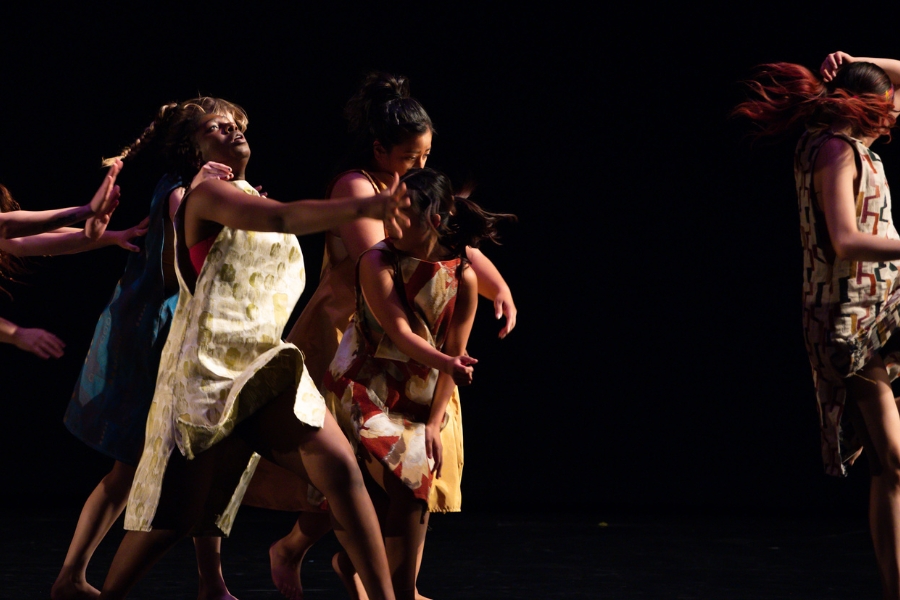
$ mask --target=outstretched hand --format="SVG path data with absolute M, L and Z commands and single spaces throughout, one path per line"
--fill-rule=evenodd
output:
M 24 328 L 18 327 L 14 335 L 14 344 L 18 348 L 32 353 L 43 359 L 62 357 L 65 345 L 58 337 L 42 329 L 34 328 Z
M 373 214 L 367 216 L 383 220 L 386 236 L 398 239 L 402 237 L 401 227 L 408 226 L 410 222 L 409 218 L 403 214 L 402 209 L 410 205 L 410 201 L 405 183 L 401 184 L 399 180 L 399 175 L 395 173 L 392 183 L 388 188 L 375 197 L 378 201 L 377 208 Z
M 825 82 L 830 82 L 835 76 L 838 70 L 842 64 L 853 62 L 855 58 L 848 54 L 840 51 L 839 51 L 828 54 L 820 67 L 820 72 Z
M 450 375 L 457 386 L 464 386 L 472 383 L 474 369 L 472 365 L 477 364 L 478 360 L 466 355 L 452 357 L 448 362 L 445 368 L 445 372 Z
M 131 252 L 139 252 L 141 248 L 130 241 L 134 238 L 143 236 L 148 232 L 150 219 L 149 217 L 145 217 L 139 224 L 125 230 L 108 232 L 107 236 L 117 245 Z
M 122 161 L 117 159 L 114 164 L 110 167 L 102 183 L 90 202 L 89 206 L 94 216 L 110 215 L 118 204 L 120 192 L 119 188 L 115 183 L 116 178 L 121 170 L 123 165 Z M 91 239 L 97 239 L 95 236 Z
M 85 236 L 92 240 L 98 240 L 103 236 L 110 221 L 112 211 L 108 212 L 108 213 L 91 217 L 86 221 L 83 232 Z M 117 201 L 116 206 L 119 205 Z M 114 205 L 113 210 L 116 209 Z
M 232 168 L 227 165 L 213 161 L 209 161 L 202 166 L 191 182 L 190 189 L 194 189 L 202 182 L 209 179 L 219 179 L 227 181 L 231 180 L 233 176 Z

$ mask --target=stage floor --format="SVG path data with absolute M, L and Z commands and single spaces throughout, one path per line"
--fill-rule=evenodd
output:
M 880 598 L 880 587 L 864 515 L 851 519 L 682 515 L 616 517 L 611 514 L 489 514 L 468 512 L 433 516 L 419 583 L 420 592 L 437 600 L 556 599 L 738 600 L 761 599 L 855 600 Z M 78 511 L 70 510 L 6 510 L 0 517 L 3 534 L 0 549 L 0 597 L 21 600 L 49 598 L 49 589 L 62 563 Z M 223 543 L 223 567 L 230 591 L 242 600 L 282 598 L 269 578 L 267 547 L 293 524 L 291 515 L 244 507 L 239 515 L 231 537 Z M 130 596 L 136 599 L 196 599 L 197 578 L 191 542 L 186 539 L 157 564 Z M 347 598 L 329 566 L 337 544 L 331 533 L 308 554 L 303 570 L 306 600 Z M 100 584 L 122 535 L 120 522 L 100 547 L 88 573 L 90 582 Z

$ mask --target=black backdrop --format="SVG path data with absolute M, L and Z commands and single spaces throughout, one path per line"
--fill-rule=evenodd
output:
M 792 140 L 750 146 L 747 124 L 728 119 L 728 111 L 742 96 L 737 82 L 758 63 L 783 59 L 816 67 L 828 51 L 840 49 L 859 55 L 890 55 L 896 47 L 847 24 L 854 20 L 814 2 L 790 8 L 759 2 L 746 11 L 679 6 L 578 9 L 568 2 L 545 6 L 397 3 L 323 7 L 273 2 L 230 6 L 185 4 L 76 4 L 1 15 L 0 178 L 28 210 L 84 203 L 100 181 L 99 161 L 138 135 L 160 104 L 202 93 L 234 100 L 248 109 L 253 155 L 247 177 L 278 199 L 320 197 L 344 141 L 340 109 L 366 70 L 381 69 L 405 74 L 438 127 L 430 166 L 478 183 L 475 197 L 490 209 L 517 212 L 521 222 L 505 229 L 505 245 L 486 249 L 511 284 L 520 312 L 520 326 L 502 342 L 488 302 L 482 301 L 469 351 L 480 360 L 474 386 L 463 391 L 466 443 L 465 508 L 475 510 L 666 510 L 791 512 L 865 510 L 865 466 L 842 482 L 822 475 L 812 386 L 799 329 L 800 255 L 791 165 Z M 45 327 L 67 341 L 66 357 L 44 362 L 6 345 L 0 348 L 0 440 L 6 505 L 79 505 L 111 463 L 71 437 L 61 418 L 100 312 L 124 266 L 125 251 L 108 249 L 86 254 L 33 260 L 22 284 L 8 285 L 16 300 L 0 299 L 0 314 L 24 326 Z M 155 174 L 135 161 L 120 176 L 124 197 L 113 224 L 124 228 L 145 214 Z M 301 306 L 316 282 L 323 238 L 301 238 L 311 278 Z M 900 177 L 898 146 L 878 144 L 890 177 Z

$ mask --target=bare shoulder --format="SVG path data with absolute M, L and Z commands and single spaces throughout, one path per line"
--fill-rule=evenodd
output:
M 855 152 L 849 141 L 840 137 L 834 136 L 827 140 L 820 149 L 816 158 L 815 165 L 815 169 L 827 169 L 851 166 L 855 168 Z
M 331 197 L 344 197 L 365 198 L 375 195 L 375 191 L 369 179 L 363 174 L 356 172 L 351 172 L 342 176 L 337 180 L 332 188 Z
M 478 281 L 477 276 L 475 272 L 471 267 L 471 265 L 467 265 L 462 271 L 460 280 L 462 285 L 473 290 L 477 290 Z

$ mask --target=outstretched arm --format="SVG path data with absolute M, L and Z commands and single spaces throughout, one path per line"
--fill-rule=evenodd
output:
M 500 320 L 501 316 L 506 316 L 506 323 L 499 333 L 501 339 L 505 338 L 516 326 L 517 310 L 509 287 L 495 266 L 479 249 L 467 247 L 467 256 L 477 277 L 478 294 L 487 298 L 494 303 L 495 318 Z
M 372 251 L 361 255 L 359 265 L 359 282 L 366 302 L 374 316 L 398 349 L 414 360 L 451 376 L 458 385 L 465 385 L 471 382 L 473 366 L 477 361 L 460 353 L 452 357 L 434 348 L 421 336 L 414 331 L 402 301 L 394 285 L 393 268 L 387 261 L 381 252 Z
M 119 188 L 114 183 L 122 165 L 120 160 L 109 169 L 101 185 L 90 202 L 84 206 L 42 211 L 29 211 L 19 210 L 0 213 L 0 239 L 9 239 L 39 234 L 85 220 L 95 215 L 105 215 L 113 211 L 117 204 L 119 196 Z
M 820 67 L 820 72 L 826 82 L 833 79 L 839 67 L 844 63 L 861 62 L 869 62 L 878 66 L 886 72 L 894 86 L 900 85 L 900 60 L 884 58 L 860 57 L 855 57 L 840 51 L 831 53 L 827 56 Z
M 65 344 L 54 335 L 44 330 L 35 328 L 22 328 L 5 319 L 0 318 L 0 343 L 7 343 L 12 344 L 21 349 L 32 353 L 44 359 L 52 357 L 59 358 L 63 355 Z
M 201 239 L 199 232 L 203 223 L 216 223 L 236 229 L 290 233 L 302 235 L 328 230 L 358 218 L 380 219 L 386 222 L 401 220 L 408 221 L 399 211 L 410 203 L 404 186 L 396 176 L 393 185 L 382 193 L 364 198 L 340 198 L 328 200 L 303 200 L 283 203 L 265 197 L 251 196 L 223 181 L 213 179 L 202 182 L 193 192 L 186 208 L 185 218 L 186 242 L 189 247 Z M 192 232 L 192 225 L 198 229 Z
M 150 219 L 145 218 L 142 222 L 128 229 L 119 231 L 103 231 L 98 239 L 89 238 L 85 230 L 65 227 L 50 232 L 12 239 L 0 239 L 0 250 L 18 257 L 72 254 L 96 249 L 112 245 L 117 245 L 132 252 L 136 252 L 140 249 L 129 241 L 134 238 L 146 235 Z

